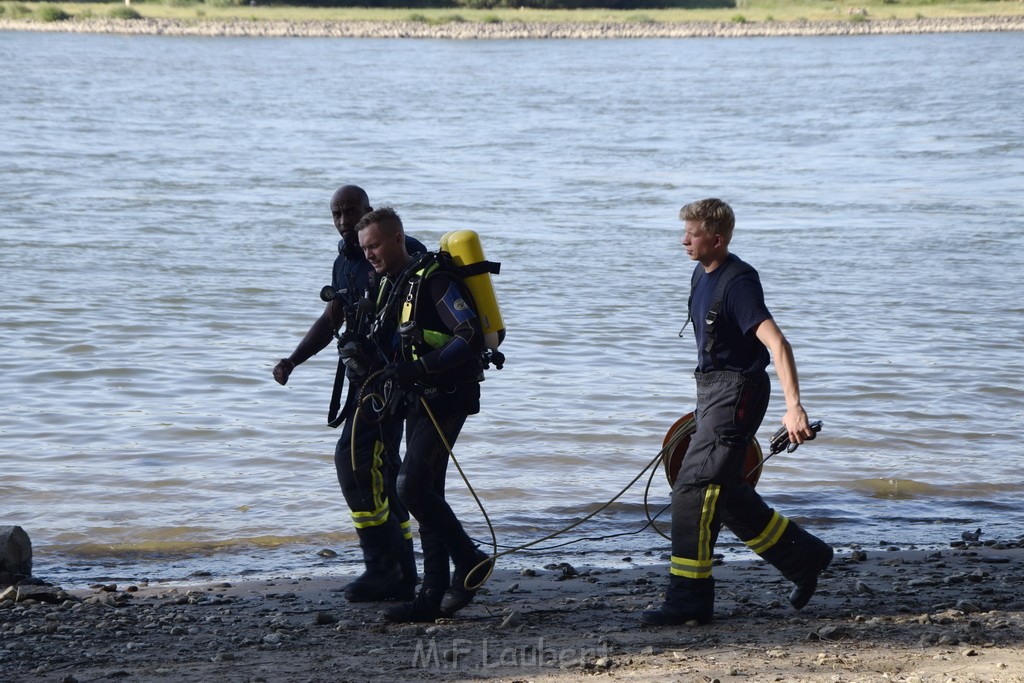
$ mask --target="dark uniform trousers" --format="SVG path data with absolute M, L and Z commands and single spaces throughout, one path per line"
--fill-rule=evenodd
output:
M 697 395 L 696 428 L 673 486 L 672 499 L 672 552 L 669 587 L 666 593 L 666 605 L 661 609 L 644 613 L 648 624 L 672 624 L 691 619 L 703 624 L 712 621 L 714 599 L 713 550 L 723 524 L 749 547 L 796 585 L 789 599 L 794 608 L 801 609 L 814 593 L 818 575 L 831 561 L 833 553 L 830 547 L 769 507 L 751 485 L 743 480 L 746 451 L 766 412 L 771 387 L 765 372 L 753 378 L 730 372 L 697 373 Z
M 398 453 L 402 432 L 401 419 L 387 420 L 373 426 L 359 416 L 353 415 L 346 419 L 335 452 L 335 464 L 339 483 L 348 506 L 369 569 L 382 570 L 396 561 L 403 565 L 402 570 L 411 580 L 415 581 L 415 561 L 412 555 L 412 538 L 408 512 L 400 502 L 397 493 L 396 482 L 401 463 Z M 356 391 L 354 382 L 349 391 Z
M 712 552 L 723 524 L 759 555 L 765 553 L 778 541 L 789 522 L 767 505 L 753 487 L 743 481 L 743 467 L 748 446 L 764 418 L 770 395 L 770 383 L 766 373 L 752 378 L 733 372 L 716 371 L 696 374 L 697 396 L 696 428 L 673 486 L 672 497 L 672 575 L 692 579 L 706 579 L 712 576 Z
M 399 499 L 419 524 L 419 532 L 423 553 L 423 588 L 442 592 L 450 586 L 449 557 L 457 568 L 466 571 L 475 564 L 476 546 L 468 535 L 445 499 L 445 480 L 449 456 L 448 447 L 453 447 L 467 417 L 465 413 L 427 399 L 447 443 L 447 448 L 430 417 L 419 402 L 410 407 L 406 420 L 406 449 L 397 485 Z

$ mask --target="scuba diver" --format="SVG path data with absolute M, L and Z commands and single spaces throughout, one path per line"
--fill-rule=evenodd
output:
M 384 610 L 385 620 L 398 623 L 434 621 L 438 616 L 450 616 L 470 602 L 493 568 L 493 559 L 477 548 L 445 499 L 445 477 L 450 453 L 468 416 L 479 412 L 485 353 L 483 327 L 466 284 L 448 265 L 445 252 L 410 257 L 401 220 L 392 208 L 383 208 L 366 214 L 356 227 L 359 243 L 374 270 L 376 288 L 370 287 L 375 303 L 375 318 L 370 335 L 380 369 L 371 374 L 364 391 L 373 390 L 383 421 L 394 420 L 404 413 L 406 425 L 406 449 L 397 481 L 398 500 L 418 521 L 423 554 L 423 576 L 421 589 L 412 601 Z M 455 572 L 450 576 L 450 560 Z
M 368 286 L 372 269 L 359 246 L 355 228 L 360 219 L 372 210 L 366 191 L 357 186 L 345 184 L 336 191 L 329 202 L 333 221 L 341 237 L 332 273 L 332 284 L 325 309 L 288 358 L 281 359 L 273 370 L 274 379 L 283 386 L 294 369 L 327 346 L 345 326 L 345 335 L 339 336 L 339 361 L 328 418 L 330 427 L 343 426 L 334 457 L 338 480 L 350 512 L 363 555 L 365 571 L 344 589 L 344 595 L 350 602 L 371 602 L 389 600 L 411 600 L 415 594 L 418 579 L 408 513 L 398 501 L 395 485 L 400 464 L 398 452 L 402 426 L 400 422 L 355 426 L 353 408 L 358 387 L 352 361 L 343 356 L 348 339 L 357 333 L 357 305 Z M 405 245 L 410 252 L 425 252 L 425 247 L 410 236 Z M 341 402 L 346 372 L 350 380 L 344 407 Z

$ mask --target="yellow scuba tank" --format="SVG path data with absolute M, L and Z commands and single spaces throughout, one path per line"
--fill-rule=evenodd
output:
M 484 272 L 463 278 L 474 299 L 483 329 L 485 346 L 495 351 L 505 337 L 505 328 L 494 290 L 490 273 Z M 440 249 L 448 253 L 456 266 L 467 266 L 486 261 L 478 233 L 474 231 L 466 229 L 446 233 L 440 240 Z

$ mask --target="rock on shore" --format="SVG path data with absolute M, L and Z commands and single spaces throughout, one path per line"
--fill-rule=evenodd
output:
M 460 40 L 479 39 L 597 39 L 642 38 L 744 37 L 947 33 L 956 32 L 989 32 L 1024 31 L 1024 16 L 1012 16 L 904 19 L 870 19 L 859 21 L 743 22 L 629 23 L 535 23 L 512 21 L 496 23 L 456 22 L 437 24 L 407 21 L 391 22 L 298 22 L 239 20 L 224 22 L 208 20 L 185 21 L 162 19 L 123 20 L 108 18 L 75 19 L 56 22 L 44 22 L 21 20 L 0 20 L 0 30 L 193 36 L 385 38 L 420 38 Z
M 30 576 L 32 572 L 32 547 L 30 538 L 21 526 L 1 526 L 0 531 L 0 588 L 4 588 Z
M 636 565 L 631 558 L 603 557 L 611 566 L 575 566 L 542 559 L 519 571 L 499 567 L 472 604 L 452 618 L 425 624 L 387 624 L 381 617 L 382 604 L 345 602 L 340 589 L 353 577 L 291 578 L 200 585 L 96 584 L 89 590 L 0 594 L 0 681 L 18 683 L 120 679 L 138 683 L 187 681 L 336 683 L 340 681 L 385 682 L 404 680 L 575 683 L 590 680 L 796 682 L 1011 683 L 1024 681 L 1024 600 L 1024 552 L 1019 541 L 988 546 L 967 543 L 942 551 L 840 549 L 809 606 L 796 613 L 785 599 L 790 587 L 774 569 L 757 559 L 716 565 L 717 591 L 714 624 L 640 629 L 639 612 L 662 601 L 667 572 L 664 566 Z

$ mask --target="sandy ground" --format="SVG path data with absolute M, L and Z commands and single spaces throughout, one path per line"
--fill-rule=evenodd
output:
M 8 592 L 0 600 L 0 682 L 121 680 L 128 681 L 474 681 L 543 682 L 606 679 L 622 681 L 942 681 L 1024 681 L 1024 549 L 1020 541 L 928 551 L 888 548 L 840 550 L 809 607 L 798 613 L 787 604 L 788 584 L 759 559 L 726 562 L 714 570 L 719 583 L 715 623 L 707 626 L 639 628 L 638 612 L 661 601 L 667 568 L 609 556 L 607 567 L 572 566 L 553 561 L 514 571 L 499 567 L 473 603 L 454 617 L 423 625 L 392 625 L 381 620 L 381 604 L 348 604 L 339 592 L 352 575 L 199 585 L 106 585 L 68 593 L 52 587 L 45 603 Z

